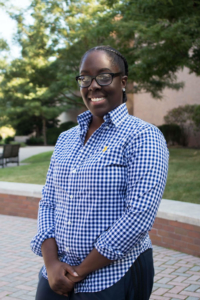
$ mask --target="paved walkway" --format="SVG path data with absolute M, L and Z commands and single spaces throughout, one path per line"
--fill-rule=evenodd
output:
M 34 300 L 35 293 L 37 284 L 38 272 L 42 265 L 42 258 L 38 257 L 31 252 L 29 245 L 31 239 L 34 235 L 36 231 L 36 220 L 24 218 L 0 215 L 0 300 L 16 300 L 20 299 L 29 300 Z M 155 246 L 154 249 L 154 258 L 156 275 L 155 277 L 154 290 L 150 300 L 177 300 L 181 299 L 194 300 L 200 300 L 200 258 L 178 252 Z

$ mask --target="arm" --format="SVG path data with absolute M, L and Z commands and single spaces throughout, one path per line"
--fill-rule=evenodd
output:
M 164 190 L 166 182 L 168 169 L 168 151 L 165 140 L 159 130 L 152 126 L 138 134 L 130 143 L 127 150 L 128 154 L 127 187 L 125 203 L 127 204 L 123 215 L 112 225 L 110 229 L 102 234 L 95 245 L 96 250 L 109 259 L 114 260 L 120 259 L 126 256 L 128 252 L 136 246 L 146 235 L 151 229 L 155 219 L 157 212 Z
M 53 183 L 53 171 L 55 162 L 54 158 L 54 154 L 51 159 L 50 165 L 48 171 L 45 186 L 43 187 L 42 194 L 42 198 L 39 203 L 38 220 L 37 227 L 37 233 L 31 242 L 31 248 L 33 252 L 37 255 L 42 256 L 42 254 L 41 247 L 43 242 L 47 239 L 51 238 L 55 238 L 54 216 L 55 204 L 55 189 Z
M 72 268 L 67 264 L 60 262 L 58 258 L 58 252 L 57 245 L 55 239 L 54 217 L 55 203 L 55 191 L 53 183 L 53 170 L 55 161 L 54 160 L 54 156 L 52 156 L 50 166 L 47 175 L 46 183 L 43 189 L 42 194 L 42 198 L 39 205 L 38 222 L 38 232 L 31 242 L 31 247 L 33 252 L 38 255 L 43 257 L 45 265 L 47 270 L 48 278 L 50 286 L 56 293 L 61 294 L 67 295 L 68 292 L 73 289 L 74 285 L 71 281 L 67 279 L 65 275 L 69 272 L 75 276 L 76 276 Z
M 74 284 L 71 280 L 67 278 L 66 274 L 68 273 L 75 277 L 78 275 L 71 266 L 65 263 L 60 262 L 58 258 L 57 251 L 57 245 L 55 239 L 52 238 L 45 240 L 42 245 L 42 253 L 44 261 L 47 271 L 49 284 L 52 290 L 58 294 L 68 296 L 68 292 L 74 289 Z
M 103 233 L 98 239 L 95 245 L 95 247 L 82 263 L 76 269 L 77 273 L 85 276 L 91 272 L 103 267 L 115 260 L 125 257 L 132 248 L 145 237 L 147 233 L 152 227 L 157 211 L 164 189 L 166 182 L 168 166 L 168 152 L 165 141 L 161 133 L 156 128 L 152 127 L 142 132 L 130 142 L 128 150 L 128 170 L 126 200 L 125 198 L 126 207 L 123 215 L 111 226 L 109 230 Z
M 74 271 L 76 272 L 78 276 L 74 276 L 71 272 L 67 274 L 67 276 L 71 281 L 76 282 L 83 280 L 86 276 L 90 273 L 106 266 L 113 262 L 104 256 L 102 255 L 94 248 L 79 266 L 77 266 L 73 267 Z

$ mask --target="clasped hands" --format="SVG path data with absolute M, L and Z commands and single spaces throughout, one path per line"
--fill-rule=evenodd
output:
M 51 266 L 47 268 L 47 271 L 49 284 L 52 290 L 57 293 L 61 295 L 68 296 L 68 293 L 73 290 L 75 283 L 80 281 L 84 279 L 86 276 L 80 276 L 78 273 L 78 266 L 71 266 L 66 263 L 58 261 L 54 261 L 51 265 Z

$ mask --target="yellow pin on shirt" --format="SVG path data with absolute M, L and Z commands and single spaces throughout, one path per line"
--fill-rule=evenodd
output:
M 105 152 L 106 151 L 108 147 L 106 145 L 105 148 L 101 151 Z

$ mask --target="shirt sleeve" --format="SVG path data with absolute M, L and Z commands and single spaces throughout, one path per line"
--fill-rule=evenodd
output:
M 31 248 L 33 252 L 37 255 L 42 256 L 41 248 L 42 244 L 46 239 L 51 238 L 55 238 L 54 221 L 55 198 L 55 191 L 53 183 L 53 175 L 54 159 L 54 155 L 52 155 L 50 165 L 48 170 L 46 182 L 44 188 L 43 186 L 42 195 L 42 199 L 41 199 L 39 204 L 38 219 L 37 227 L 38 227 L 37 233 L 31 242 Z
M 138 134 L 130 143 L 127 151 L 128 153 L 128 175 L 124 214 L 106 231 L 100 236 L 95 244 L 95 247 L 99 253 L 111 260 L 116 260 L 121 259 L 126 256 L 129 251 L 150 231 L 154 222 L 157 212 L 164 190 L 166 184 L 168 168 L 168 156 L 169 156 L 166 142 L 162 134 L 156 127 L 152 126 Z

